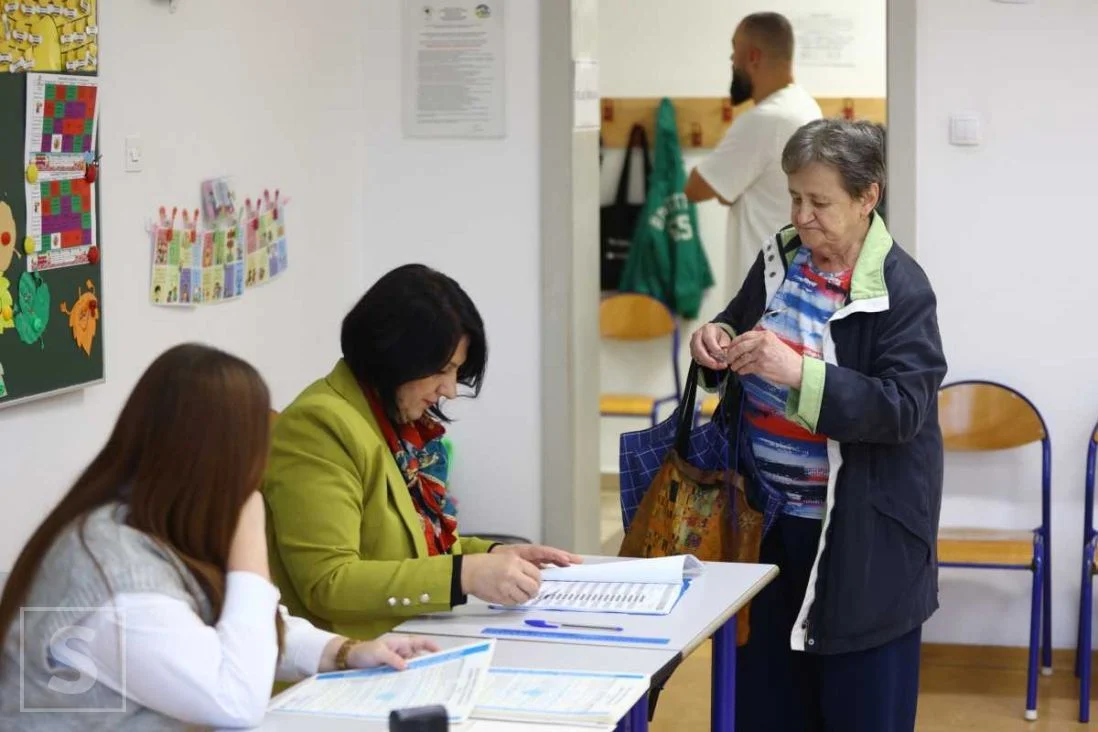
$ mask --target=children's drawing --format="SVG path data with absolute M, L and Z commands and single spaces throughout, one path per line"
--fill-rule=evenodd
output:
M 99 316 L 98 301 L 93 283 L 89 280 L 84 284 L 88 288 L 86 292 L 78 291 L 78 297 L 70 311 L 66 302 L 62 302 L 60 309 L 62 313 L 69 316 L 69 325 L 76 343 L 89 356 L 95 338 Z
M 14 328 L 13 311 L 14 302 L 10 289 L 10 282 L 6 276 L 6 272 L 10 266 L 13 255 L 16 249 L 16 230 L 13 214 L 10 207 L 6 202 L 0 201 L 0 334 L 9 329 Z
M 22 341 L 28 345 L 38 342 L 45 348 L 41 338 L 49 322 L 50 306 L 50 295 L 49 288 L 38 273 L 24 272 L 19 281 L 18 300 L 18 309 L 14 317 L 16 329 Z

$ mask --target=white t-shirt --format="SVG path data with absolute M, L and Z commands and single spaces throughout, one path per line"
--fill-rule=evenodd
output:
M 699 174 L 722 199 L 729 202 L 726 245 L 730 294 L 737 292 L 764 243 L 790 221 L 790 200 L 787 177 L 781 169 L 781 154 L 790 137 L 803 125 L 822 116 L 818 103 L 798 85 L 792 84 L 766 97 L 763 101 L 735 119 L 718 145 L 697 167 Z

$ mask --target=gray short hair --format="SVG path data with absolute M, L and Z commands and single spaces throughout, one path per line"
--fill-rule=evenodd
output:
M 864 195 L 873 183 L 877 183 L 882 194 L 885 186 L 886 172 L 885 149 L 885 132 L 882 125 L 865 121 L 851 121 L 840 119 L 820 119 L 808 123 L 797 130 L 785 146 L 782 156 L 782 168 L 787 175 L 792 174 L 813 163 L 820 163 L 833 168 L 839 173 L 846 192 L 853 197 Z

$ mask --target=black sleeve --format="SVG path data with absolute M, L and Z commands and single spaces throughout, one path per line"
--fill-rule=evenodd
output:
M 892 304 L 881 325 L 873 350 L 872 364 L 868 374 L 839 366 L 827 364 L 817 431 L 839 442 L 864 442 L 896 444 L 911 440 L 918 434 L 936 399 L 947 369 L 936 316 L 936 297 L 928 286 Z
M 760 288 L 765 290 L 764 277 L 764 265 L 763 254 L 760 253 L 745 279 L 739 291 L 722 312 L 717 315 L 711 322 L 729 326 L 737 335 L 744 332 L 755 324 L 746 322 L 746 313 L 752 300 L 757 299 Z M 702 368 L 699 373 L 704 386 L 709 389 L 715 389 L 727 374 L 724 370 L 718 371 Z
M 461 580 L 463 556 L 459 554 L 453 556 L 453 562 L 450 597 L 450 605 L 453 607 L 466 604 L 468 599 L 467 595 L 462 592 Z

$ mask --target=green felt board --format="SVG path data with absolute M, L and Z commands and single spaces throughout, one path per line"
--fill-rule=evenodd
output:
M 15 328 L 6 329 L 0 336 L 0 359 L 7 396 L 0 399 L 0 409 L 17 404 L 21 401 L 76 388 L 100 381 L 104 378 L 103 346 L 107 313 L 101 279 L 102 256 L 105 252 L 100 228 L 96 234 L 101 256 L 99 263 L 45 271 L 40 274 L 50 291 L 49 323 L 39 341 L 28 345 L 21 340 Z M 22 254 L 26 228 L 24 155 L 27 75 L 0 73 L 0 199 L 11 206 L 16 226 L 15 248 Z M 88 280 L 93 283 L 99 303 L 99 322 L 90 355 L 77 345 L 68 324 L 69 318 L 60 309 L 63 302 L 71 308 Z M 19 281 L 26 269 L 27 257 L 15 255 L 5 275 L 11 284 L 10 291 L 14 301 L 13 309 L 17 311 Z M 95 199 L 98 216 L 101 203 L 98 181 Z

